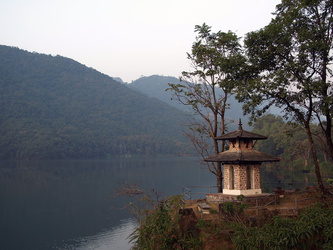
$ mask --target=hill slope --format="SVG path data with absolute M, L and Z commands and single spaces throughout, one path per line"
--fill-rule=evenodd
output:
M 167 83 L 172 83 L 177 84 L 181 81 L 175 77 L 154 75 L 147 77 L 142 77 L 134 81 L 130 84 L 128 84 L 128 87 L 146 94 L 147 95 L 158 99 L 172 106 L 184 111 L 192 111 L 189 107 L 184 105 L 180 103 L 172 97 L 172 93 L 169 91 L 164 91 L 169 87 Z M 245 129 L 250 129 L 247 124 L 248 120 L 248 116 L 244 116 L 242 109 L 242 104 L 237 101 L 234 96 L 230 96 L 228 103 L 230 107 L 226 112 L 226 118 L 228 125 L 229 131 L 231 131 L 238 128 L 239 119 L 241 118 Z M 219 88 L 218 91 L 222 91 Z
M 163 103 L 159 100 L 148 98 L 144 95 L 129 89 L 109 77 L 68 58 L 32 53 L 8 46 L 0 46 L 0 158 L 61 158 L 84 157 L 99 157 L 109 155 L 138 154 L 161 154 L 185 153 L 188 146 L 184 141 L 179 124 L 183 118 L 182 112 Z
M 170 87 L 168 85 L 169 83 L 173 83 L 177 84 L 181 82 L 177 79 L 177 78 L 169 76 L 165 76 L 153 75 L 146 77 L 142 77 L 136 80 L 129 84 L 127 84 L 128 87 L 134 90 L 138 91 L 147 95 L 147 96 L 156 98 L 168 104 L 177 108 L 178 109 L 185 111 L 190 111 L 189 107 L 187 107 L 181 104 L 176 100 L 173 100 L 171 91 L 166 91 L 166 89 Z

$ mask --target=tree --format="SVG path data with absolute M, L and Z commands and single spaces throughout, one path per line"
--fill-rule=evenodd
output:
M 312 120 L 317 118 L 326 136 L 326 142 L 330 148 L 331 156 L 333 151 L 331 134 L 332 118 L 332 98 L 327 91 L 332 83 L 328 80 L 332 73 L 329 66 L 332 61 L 333 16 L 333 2 L 329 0 L 282 0 L 281 4 L 277 5 L 274 19 L 266 26 L 258 31 L 248 33 L 244 41 L 247 55 L 249 60 L 249 66 L 246 71 L 247 86 L 239 90 L 238 95 L 239 100 L 248 101 L 244 108 L 245 112 L 251 113 L 254 117 L 262 115 L 270 106 L 274 105 L 282 109 L 285 118 L 296 121 L 305 129 L 310 145 L 315 167 L 315 171 L 319 187 L 324 193 L 324 187 L 322 181 L 316 150 L 310 126 Z M 325 121 L 321 122 L 324 117 Z
M 221 32 L 213 33 L 210 26 L 205 24 L 195 26 L 195 31 L 198 34 L 194 43 L 193 42 L 191 53 L 186 54 L 194 70 L 189 72 L 182 72 L 181 84 L 169 84 L 170 88 L 176 99 L 183 104 L 191 107 L 199 119 L 194 119 L 188 124 L 189 132 L 184 133 L 193 144 L 203 159 L 207 157 L 213 153 L 216 154 L 224 150 L 224 145 L 215 140 L 216 137 L 225 133 L 226 127 L 225 113 L 228 106 L 228 98 L 235 87 L 237 71 L 242 67 L 238 66 L 246 61 L 241 54 L 241 47 L 239 43 L 239 38 L 232 32 Z M 220 163 L 202 163 L 207 165 L 210 172 L 217 176 L 217 180 L 218 192 L 222 192 L 222 167 Z

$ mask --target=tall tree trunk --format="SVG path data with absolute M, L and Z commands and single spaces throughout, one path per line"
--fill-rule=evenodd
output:
M 326 83 L 327 79 L 327 72 L 328 58 L 328 54 L 325 54 L 324 58 L 323 56 L 322 69 L 321 75 L 322 81 L 322 96 L 324 97 L 323 108 L 323 113 L 325 117 L 326 121 L 326 125 L 325 129 L 322 125 L 322 128 L 324 131 L 328 148 L 329 148 L 330 160 L 333 161 L 333 152 L 332 131 L 332 120 L 330 106 L 329 100 L 330 100 L 328 92 L 328 88 Z
M 216 162 L 217 166 L 216 168 L 217 170 L 217 189 L 218 193 L 222 193 L 223 192 L 222 179 L 223 181 L 222 167 L 222 163 L 220 162 Z
M 325 189 L 322 180 L 319 164 L 317 156 L 317 153 L 312 135 L 308 121 L 305 125 L 305 129 L 307 134 L 308 139 L 310 143 L 311 150 L 314 163 L 315 167 L 315 173 L 317 180 L 318 186 L 322 194 L 325 194 Z
M 327 117 L 326 120 L 327 124 L 326 126 L 325 133 L 326 141 L 329 151 L 330 156 L 330 160 L 333 161 L 333 149 L 332 136 L 331 127 L 332 129 L 332 124 L 331 117 L 328 115 L 325 116 Z

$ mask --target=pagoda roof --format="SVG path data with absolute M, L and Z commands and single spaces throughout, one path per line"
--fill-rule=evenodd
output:
M 239 139 L 247 139 L 262 140 L 266 139 L 269 137 L 243 130 L 241 122 L 241 119 L 239 122 L 239 126 L 238 130 L 231 132 L 214 138 L 217 140 L 222 140 Z
M 263 140 L 268 138 L 269 137 L 257 134 L 243 130 L 238 130 L 231 132 L 217 137 L 214 139 L 219 140 L 223 140 L 238 139 L 236 138 L 243 139 L 248 139 Z
M 204 161 L 208 162 L 212 162 L 233 163 L 248 163 L 275 162 L 280 161 L 280 159 L 274 156 L 269 155 L 258 151 L 256 150 L 243 150 L 239 150 L 225 151 L 210 157 L 204 159 Z

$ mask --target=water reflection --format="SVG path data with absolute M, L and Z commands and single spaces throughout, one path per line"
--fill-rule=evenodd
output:
M 134 231 L 135 226 L 135 222 L 129 219 L 124 221 L 120 225 L 109 231 L 103 232 L 97 235 L 84 238 L 80 240 L 81 242 L 77 249 L 80 250 L 111 250 L 109 249 L 128 250 L 132 246 L 129 242 L 128 236 Z
M 76 239 L 59 242 L 55 242 L 52 244 L 50 244 L 50 248 L 62 250 L 73 250 L 71 249 L 83 250 L 129 250 L 132 245 L 129 241 L 129 236 L 134 230 L 136 225 L 134 220 L 131 219 L 121 220 L 121 224 L 109 230 L 105 230 L 95 235 L 91 236 L 84 237 Z
M 215 186 L 215 177 L 205 169 L 201 168 L 196 158 L 175 158 L 165 157 L 159 158 L 96 160 L 12 161 L 0 161 L 0 231 L 1 249 L 9 250 L 34 249 L 125 249 L 129 249 L 126 238 L 133 228 L 133 221 L 127 219 L 132 215 L 126 210 L 112 209 L 124 207 L 131 200 L 124 198 L 110 198 L 120 187 L 120 183 L 136 183 L 142 188 L 157 190 L 164 196 L 182 193 L 182 186 Z M 282 171 L 275 168 L 262 167 L 263 182 L 296 181 L 301 182 L 305 177 L 312 181 L 313 174 L 307 173 L 292 175 L 290 171 Z M 278 185 L 270 184 L 266 190 L 270 190 Z
M 130 217 L 129 211 L 123 210 L 114 210 L 113 207 L 123 207 L 130 201 L 125 198 L 111 199 L 111 197 L 119 187 L 119 183 L 136 183 L 143 188 L 159 190 L 162 194 L 166 196 L 180 193 L 183 185 L 211 185 L 214 181 L 214 177 L 207 170 L 201 169 L 195 158 L 152 158 L 148 159 L 89 160 L 27 161 L 0 161 L 0 227 L 1 249 L 74 249 L 79 246 L 83 249 L 91 247 L 96 250 L 97 244 L 102 249 L 102 243 L 109 244 L 108 239 L 118 230 L 114 229 L 121 225 L 125 226 L 126 230 L 131 228 L 123 220 Z

